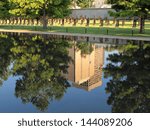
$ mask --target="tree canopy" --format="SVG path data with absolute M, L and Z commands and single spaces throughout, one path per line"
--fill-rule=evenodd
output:
M 46 36 L 31 36 L 27 35 L 29 36 L 20 36 L 15 38 L 14 47 L 10 48 L 14 56 L 13 74 L 15 75 L 19 75 L 22 77 L 21 78 L 17 80 L 16 85 L 15 93 L 16 97 L 21 98 L 22 102 L 25 103 L 31 103 L 35 106 L 40 110 L 42 111 L 46 110 L 48 106 L 54 99 L 56 100 L 60 100 L 63 96 L 67 87 L 69 86 L 69 84 L 63 74 L 67 72 L 68 64 L 71 60 L 68 54 L 67 47 L 68 49 L 69 45 L 67 41 L 54 41 L 51 39 L 47 39 Z
M 93 50 L 93 45 L 92 44 L 88 44 L 85 42 L 77 42 L 76 47 L 77 50 L 81 50 L 81 55 L 90 54 L 91 54 L 94 49 Z
M 42 18 L 43 20 L 43 27 L 46 28 L 47 26 L 47 17 L 51 17 L 52 18 L 57 17 L 62 18 L 66 16 L 70 13 L 69 8 L 71 1 L 69 0 L 9 0 L 10 4 L 11 4 L 11 8 L 10 13 L 16 16 L 32 17 L 37 18 Z
M 9 68 L 10 64 L 11 64 L 13 56 L 12 58 L 12 52 L 10 50 L 13 45 L 13 41 L 9 36 L 4 34 L 0 34 L 0 87 L 3 83 L 3 81 L 7 80 L 10 74 L 11 70 Z
M 8 0 L 1 0 L 0 3 L 0 18 L 3 18 L 1 19 L 9 17 L 10 16 L 9 12 L 9 8 L 10 8 Z
M 108 3 L 112 4 L 112 8 L 116 10 L 116 12 L 113 12 L 109 13 L 113 16 L 118 17 L 137 17 L 141 18 L 140 25 L 140 33 L 142 33 L 144 29 L 144 20 L 149 17 L 150 17 L 150 0 L 108 0 Z
M 83 8 L 87 8 L 91 6 L 91 5 L 94 0 L 77 0 L 76 3 L 79 7 Z
M 150 83 L 149 84 L 150 74 L 150 47 L 149 43 L 145 43 L 139 42 L 139 44 L 131 42 L 127 45 L 123 45 L 118 49 L 120 50 L 118 53 L 109 55 L 108 59 L 110 62 L 104 69 L 104 75 L 106 78 L 110 77 L 110 81 L 107 83 L 106 92 L 110 94 L 109 98 L 108 99 L 108 104 L 113 106 L 112 107 L 112 112 L 150 112 L 150 87 L 149 89 Z
M 19 35 L 11 36 L 7 35 L 0 35 L 0 61 L 1 59 L 0 66 L 0 87 L 6 79 L 11 75 L 20 77 L 16 79 L 15 96 L 21 99 L 23 103 L 32 103 L 38 110 L 43 111 L 47 109 L 49 104 L 54 100 L 60 100 L 63 96 L 66 91 L 67 87 L 69 87 L 69 84 L 65 76 L 67 72 L 69 63 L 71 61 L 71 57 L 68 56 L 68 48 L 71 48 L 70 43 L 64 40 L 54 40 L 46 35 L 42 36 L 43 35 Z
M 70 4 L 70 0 L 9 0 L 9 1 L 12 6 L 11 6 L 12 8 L 10 12 L 15 15 L 22 16 L 27 16 L 32 17 L 39 16 L 43 16 L 44 10 L 46 14 L 46 15 L 52 17 L 61 17 L 65 16 L 69 13 L 68 10 Z

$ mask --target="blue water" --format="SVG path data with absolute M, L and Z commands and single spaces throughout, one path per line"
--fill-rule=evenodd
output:
M 60 112 L 65 112 L 69 113 L 79 112 L 85 113 L 85 112 L 89 113 L 96 112 L 111 112 L 111 106 L 109 105 L 107 105 L 107 99 L 109 95 L 105 93 L 105 89 L 106 85 L 109 80 L 110 79 L 107 79 L 103 78 L 103 85 L 98 87 L 93 90 L 89 92 L 82 89 L 77 88 L 72 86 L 68 88 L 64 96 L 61 100 L 57 101 L 58 100 L 51 102 L 51 103 L 48 108 L 45 112 L 53 112 L 55 113 Z M 15 97 L 14 92 L 15 92 L 15 88 L 16 80 L 19 78 L 10 76 L 8 80 L 4 81 L 3 84 L 0 88 L 0 103 L 2 104 L 0 107 L 0 112 L 7 112 L 5 113 L 13 112 L 22 113 L 42 112 L 38 110 L 30 103 L 26 104 L 23 104 L 21 100 Z
M 106 94 L 105 91 L 106 83 L 107 83 L 109 79 L 104 79 L 103 77 L 103 85 L 89 92 L 88 92 L 84 90 L 73 87 L 68 88 L 63 98 L 59 101 L 54 101 L 49 105 L 48 110 L 45 111 L 47 112 L 90 112 L 111 112 L 111 106 L 107 105 L 107 99 L 109 95 L 110 94 Z M 3 83 L 3 84 L 0 88 L 0 103 L 2 104 L 0 107 L 0 112 L 19 112 L 17 113 L 24 112 L 39 112 L 31 103 L 25 104 L 22 103 L 22 101 L 14 96 L 15 86 L 16 81 L 17 77 L 9 77 L 9 79 Z
M 74 56 L 70 55 L 73 53 L 68 53 L 70 41 L 64 42 L 51 41 L 47 39 L 43 43 L 42 37 L 32 36 L 15 36 L 8 34 L 0 34 L 0 58 L 1 62 L 0 67 L 3 68 L 0 72 L 0 81 L 2 81 L 2 85 L 0 85 L 0 112 L 7 113 L 26 113 L 39 112 L 62 113 L 99 113 L 122 112 L 150 112 L 150 97 L 147 95 L 150 91 L 150 84 L 149 80 L 150 76 L 149 63 L 150 62 L 149 57 L 149 44 L 145 43 L 141 43 L 139 44 L 130 42 L 123 45 L 119 45 L 108 47 L 103 44 L 90 42 L 91 44 L 83 42 L 79 43 L 79 45 L 77 40 L 76 47 L 80 50 L 74 51 Z M 93 80 L 92 75 L 88 81 L 80 75 L 86 75 L 86 71 L 83 71 L 89 64 L 91 67 L 94 60 L 94 74 L 101 71 L 101 76 L 97 79 L 102 82 L 102 84 L 93 88 L 89 91 L 82 88 Z M 71 66 L 71 62 L 67 62 L 68 54 L 74 58 L 72 65 L 74 67 L 69 70 L 67 66 Z M 69 83 L 71 86 L 64 87 L 66 84 L 62 83 L 59 77 L 65 77 L 64 81 Z M 66 68 L 68 72 L 64 75 L 61 71 Z M 97 64 L 102 66 L 102 70 L 97 70 Z M 97 48 L 102 49 L 98 53 L 94 52 Z M 79 82 L 75 80 L 81 76 L 82 78 Z M 4 78 L 6 72 L 9 71 L 7 78 Z M 69 80 L 74 74 L 74 81 Z M 81 51 L 82 56 L 78 55 L 78 51 Z M 143 53 L 145 58 L 139 58 Z M 77 70 L 81 65 L 82 70 L 78 71 Z M 57 90 L 62 87 L 63 89 L 57 92 Z M 9 38 L 4 37 L 2 36 L 9 35 Z M 75 87 L 74 83 L 79 85 Z M 81 57 L 82 63 L 79 62 Z M 101 63 L 97 62 L 102 59 Z M 11 46 L 7 46 L 9 42 Z M 48 44 L 44 44 L 48 41 Z

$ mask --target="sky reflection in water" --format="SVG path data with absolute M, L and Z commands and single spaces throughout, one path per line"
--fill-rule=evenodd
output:
M 149 83 L 150 75 L 150 46 L 148 42 L 138 41 L 128 41 L 90 38 L 76 37 L 72 37 L 40 35 L 33 35 L 2 33 L 0 35 L 0 104 L 1 102 L 0 112 L 150 112 L 150 81 Z

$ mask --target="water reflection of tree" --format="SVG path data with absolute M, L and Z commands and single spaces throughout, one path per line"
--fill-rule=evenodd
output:
M 77 50 L 81 50 L 81 55 L 91 54 L 93 50 L 93 44 L 92 44 L 85 42 L 77 42 L 76 45 L 77 49 L 76 47 Z
M 112 79 L 108 82 L 106 90 L 110 95 L 108 102 L 109 105 L 112 105 L 112 112 L 150 112 L 150 80 L 149 82 L 150 76 L 150 47 L 149 43 L 145 43 L 145 44 L 141 42 L 141 43 L 137 44 L 131 43 L 127 45 L 123 45 L 122 47 L 122 51 L 121 51 L 117 54 L 113 54 L 109 56 L 108 60 L 112 62 L 108 64 L 104 70 L 105 77 L 111 77 Z
M 15 75 L 19 75 L 22 77 L 21 78 L 17 80 L 16 85 L 15 94 L 17 97 L 22 99 L 23 103 L 31 103 L 36 106 L 39 110 L 46 110 L 50 102 L 54 99 L 55 99 L 59 100 L 64 94 L 66 89 L 69 85 L 67 81 L 62 75 L 62 73 L 67 73 L 68 63 L 70 61 L 70 57 L 68 57 L 68 53 L 67 49 L 69 46 L 68 42 L 64 41 L 54 41 L 50 39 L 47 39 L 41 36 L 28 36 L 24 37 L 20 36 L 15 38 L 14 46 L 11 50 L 14 55 L 14 59 L 13 74 Z
M 4 80 L 8 80 L 7 79 L 10 74 L 10 71 L 9 67 L 11 62 L 12 56 L 10 50 L 10 49 L 12 46 L 12 41 L 11 37 L 10 39 L 8 35 L 0 34 L 0 86 L 2 85 Z

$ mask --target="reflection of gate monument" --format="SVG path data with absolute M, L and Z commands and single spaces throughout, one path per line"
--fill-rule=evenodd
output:
M 102 68 L 104 61 L 104 48 L 98 45 L 97 46 L 96 44 L 92 45 L 92 49 L 93 48 L 92 52 L 85 54 L 82 53 L 82 50 L 78 49 L 76 45 L 75 45 L 69 50 L 69 54 L 72 58 L 75 61 L 69 65 L 68 72 L 68 76 L 67 74 L 68 80 L 69 80 L 73 82 L 73 86 L 84 89 L 88 91 L 92 90 L 93 89 L 102 85 Z

